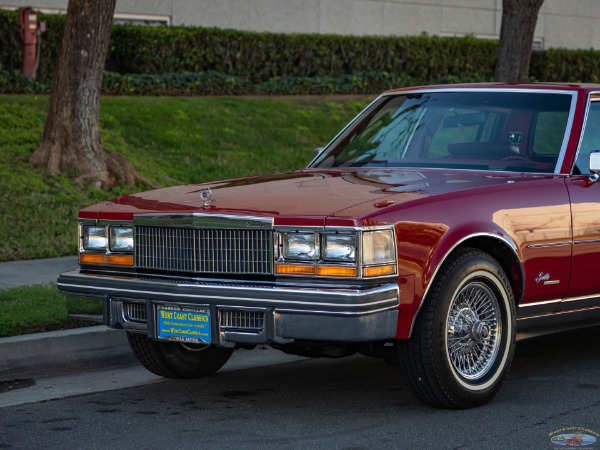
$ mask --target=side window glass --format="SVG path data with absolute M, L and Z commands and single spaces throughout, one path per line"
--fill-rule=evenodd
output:
M 551 111 L 542 111 L 537 116 L 537 120 L 535 129 L 532 153 L 534 157 L 550 157 L 557 158 L 562 146 L 564 136 L 564 132 L 568 118 L 568 112 L 564 111 L 557 112 Z
M 588 116 L 583 136 L 573 172 L 575 174 L 590 174 L 589 165 L 589 156 L 592 151 L 600 150 L 600 102 L 591 102 Z

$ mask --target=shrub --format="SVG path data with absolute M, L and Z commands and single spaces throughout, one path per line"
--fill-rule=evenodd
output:
M 149 27 L 118 25 L 113 27 L 104 80 L 104 92 L 117 95 L 203 95 L 375 93 L 389 88 L 413 84 L 460 81 L 493 81 L 498 42 L 470 37 L 461 38 L 420 36 L 412 37 L 350 36 L 307 34 L 275 34 L 193 27 Z M 38 74 L 39 83 L 29 83 L 14 74 L 21 67 L 21 50 L 17 12 L 0 11 L 0 92 L 46 92 L 54 70 L 64 26 L 64 16 L 41 15 L 39 19 L 47 22 L 48 28 L 42 39 L 42 56 Z M 531 79 L 541 81 L 600 82 L 600 51 L 551 49 L 533 54 L 531 66 Z

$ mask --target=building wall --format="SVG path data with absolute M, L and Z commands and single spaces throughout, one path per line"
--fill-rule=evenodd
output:
M 502 0 L 118 0 L 116 14 L 118 18 L 132 19 L 139 18 L 177 25 L 228 28 L 244 30 L 290 33 L 312 33 L 366 35 L 419 35 L 423 33 L 441 36 L 457 36 L 472 35 L 483 38 L 498 38 L 502 15 Z M 600 28 L 595 26 L 600 18 L 600 0 L 545 0 L 539 17 L 535 35 L 537 48 L 564 48 L 600 49 Z M 69 0 L 38 0 L 32 6 L 37 9 L 65 10 Z M 0 7 L 23 7 L 23 0 L 0 0 Z

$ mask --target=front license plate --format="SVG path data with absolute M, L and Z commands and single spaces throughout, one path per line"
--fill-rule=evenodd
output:
M 181 306 L 161 305 L 157 305 L 157 334 L 159 339 L 173 341 L 195 343 L 210 343 L 211 330 L 210 323 L 210 313 L 208 308 L 190 308 Z

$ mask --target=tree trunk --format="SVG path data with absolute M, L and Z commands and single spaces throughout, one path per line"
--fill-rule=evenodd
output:
M 512 83 L 525 82 L 529 81 L 529 69 L 534 35 L 538 14 L 544 0 L 503 0 L 503 9 L 499 49 L 495 76 L 497 81 Z
M 118 184 L 134 185 L 136 177 L 135 171 L 125 157 L 105 151 L 102 145 L 99 130 L 100 92 L 116 0 L 69 0 L 62 45 L 56 70 L 54 75 L 48 115 L 42 140 L 32 155 L 30 161 L 33 166 L 40 167 L 46 166 L 48 173 L 53 176 L 65 173 L 71 173 L 79 184 L 90 184 L 100 189 L 106 189 Z

